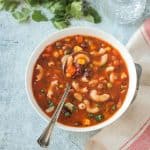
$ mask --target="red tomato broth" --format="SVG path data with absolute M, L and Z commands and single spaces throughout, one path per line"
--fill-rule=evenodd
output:
M 120 108 L 124 101 L 126 94 L 128 90 L 129 80 L 128 72 L 125 61 L 117 50 L 113 46 L 106 42 L 98 38 L 80 35 L 74 35 L 59 40 L 47 46 L 37 60 L 34 68 L 33 75 L 32 83 L 33 93 L 36 100 L 38 104 L 47 115 L 51 117 L 55 109 L 54 109 L 50 112 L 45 112 L 49 108 L 48 103 L 50 99 L 53 108 L 57 108 L 56 107 L 64 91 L 65 86 L 67 82 L 71 83 L 76 82 L 79 86 L 79 90 L 77 91 L 72 87 L 72 88 L 66 101 L 66 103 L 70 103 L 73 105 L 74 111 L 70 113 L 66 110 L 65 105 L 59 117 L 58 121 L 63 124 L 70 126 L 83 127 L 95 125 L 104 121 L 110 118 Z M 87 52 L 90 62 L 87 67 L 90 71 L 89 73 L 88 82 L 83 82 L 82 78 L 84 75 L 78 77 L 73 79 L 67 77 L 63 75 L 61 58 L 68 53 L 73 53 L 75 46 L 79 46 L 82 50 L 82 52 Z M 98 95 L 105 94 L 109 95 L 108 101 L 100 102 L 95 102 L 90 96 L 90 92 L 95 89 Z M 88 100 L 91 108 L 97 107 L 99 111 L 94 113 L 87 112 L 87 106 L 83 110 L 79 108 L 79 104 L 84 104 L 84 100 Z M 107 55 L 107 62 L 103 65 L 98 67 L 98 63 L 94 64 L 93 65 L 94 61 L 99 62 L 103 55 Z M 41 79 L 37 81 L 37 76 L 41 73 L 37 68 L 36 69 L 37 65 L 41 65 L 43 74 Z M 74 95 L 76 92 L 82 96 L 82 100 L 77 100 Z M 49 88 L 53 93 L 49 99 L 47 94 L 48 94 Z M 109 66 L 113 66 L 114 70 L 112 71 L 106 71 Z M 52 81 L 59 82 L 51 89 Z M 87 87 L 87 92 L 81 93 L 82 89 Z M 113 82 L 110 82 L 111 76 L 116 78 Z M 103 53 L 99 54 L 101 48 L 103 48 Z M 94 80 L 95 80 L 95 83 L 90 82 Z

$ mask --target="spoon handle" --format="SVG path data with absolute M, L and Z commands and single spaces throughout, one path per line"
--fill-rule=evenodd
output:
M 58 118 L 63 106 L 68 95 L 71 87 L 68 83 L 66 86 L 66 87 L 65 91 L 55 111 L 51 118 L 51 120 L 48 125 L 45 129 L 44 131 L 38 139 L 37 141 L 40 146 L 43 147 L 48 147 L 51 135 L 55 124 Z

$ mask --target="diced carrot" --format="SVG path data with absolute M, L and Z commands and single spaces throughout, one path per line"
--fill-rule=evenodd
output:
M 76 70 L 74 66 L 72 65 L 71 65 L 67 67 L 66 72 L 67 77 L 71 77 L 75 72 Z
M 63 55 L 63 50 L 59 50 L 59 54 L 62 55 Z
M 46 53 L 43 53 L 42 56 L 43 58 L 47 58 L 50 57 L 50 54 Z
M 83 42 L 83 37 L 78 35 L 78 36 L 75 37 L 75 38 L 77 42 L 78 44 L 79 42 L 79 44 Z
M 117 104 L 117 108 L 120 108 L 122 104 L 122 100 L 120 98 Z
M 49 53 L 50 52 L 52 51 L 52 46 L 47 46 L 45 51 Z
M 53 54 L 54 57 L 58 58 L 59 57 L 59 53 L 56 51 L 54 51 Z
M 90 48 L 91 50 L 95 50 L 96 49 L 96 45 L 94 43 L 90 43 Z
M 83 125 L 85 126 L 89 126 L 91 123 L 91 121 L 89 119 L 85 118 L 82 120 Z
M 119 66 L 120 64 L 119 60 L 114 60 L 113 62 L 114 66 Z

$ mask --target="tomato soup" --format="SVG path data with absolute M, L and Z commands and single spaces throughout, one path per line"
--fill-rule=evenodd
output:
M 50 117 L 51 117 L 57 106 L 62 96 L 67 83 L 71 84 L 71 89 L 63 108 L 57 122 L 70 126 L 79 127 L 83 127 L 95 125 L 104 121 L 110 118 L 122 105 L 125 99 L 128 89 L 129 81 L 129 77 L 127 68 L 124 60 L 116 48 L 104 41 L 95 37 L 80 35 L 74 35 L 67 37 L 63 38 L 47 46 L 43 51 L 37 60 L 33 72 L 32 87 L 34 96 L 38 104 L 45 113 Z

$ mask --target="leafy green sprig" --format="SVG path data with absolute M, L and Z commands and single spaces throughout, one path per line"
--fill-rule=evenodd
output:
M 14 0 L 0 0 L 0 10 L 5 10 L 11 12 L 13 17 L 19 22 L 26 22 L 31 19 L 37 22 L 45 21 L 49 21 L 50 20 L 56 28 L 60 29 L 68 27 L 70 24 L 70 20 L 74 18 L 77 19 L 84 19 L 91 22 L 96 23 L 97 23 L 101 22 L 101 18 L 97 11 L 85 0 L 26 0 L 22 1 Z M 54 14 L 54 16 L 50 19 L 43 13 L 43 9 L 47 9 L 48 10 Z

